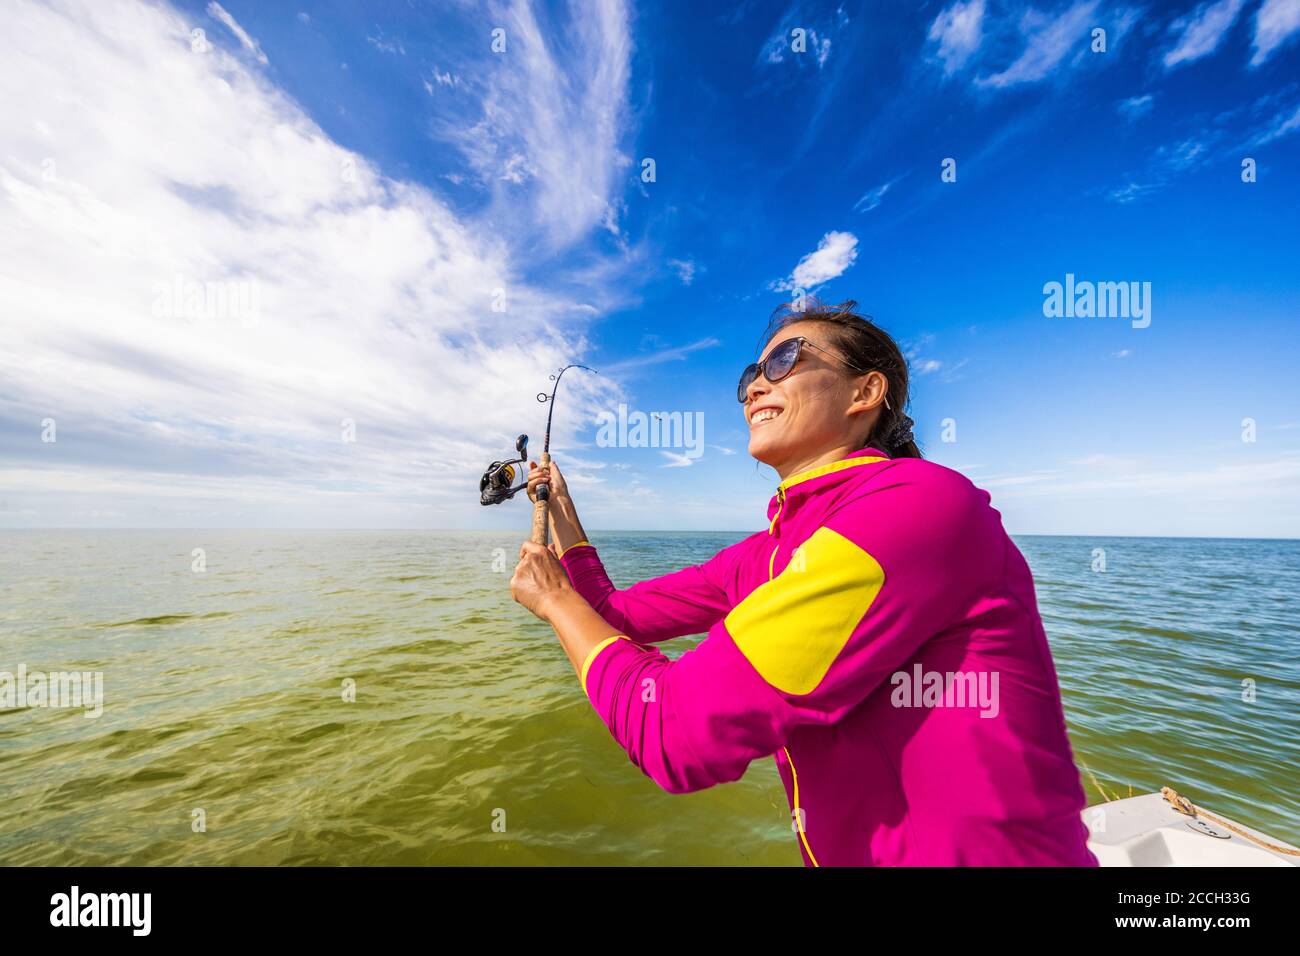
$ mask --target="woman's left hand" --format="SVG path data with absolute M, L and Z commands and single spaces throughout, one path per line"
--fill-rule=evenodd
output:
M 526 541 L 521 546 L 519 563 L 510 582 L 512 598 L 543 620 L 547 620 L 547 606 L 555 597 L 572 588 L 567 573 L 554 552 L 554 544 L 549 549 L 531 541 Z

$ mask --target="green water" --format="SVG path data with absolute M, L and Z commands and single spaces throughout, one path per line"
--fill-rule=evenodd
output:
M 76 709 L 12 709 L 0 712 L 0 864 L 800 864 L 783 792 L 771 761 L 756 763 L 741 782 L 692 795 L 666 795 L 634 769 L 590 709 L 550 631 L 510 600 L 507 587 L 519 534 L 430 532 L 0 531 L 0 671 L 103 671 L 105 708 L 97 720 Z M 1033 568 L 1060 675 L 1076 755 L 1110 794 L 1149 791 L 1167 783 L 1209 807 L 1294 843 L 1300 841 L 1294 768 L 1300 763 L 1299 542 L 1060 538 L 1019 540 Z M 706 559 L 742 535 L 690 533 L 592 534 L 619 586 Z M 1241 679 L 1255 680 L 1257 700 L 1241 701 Z M 1097 547 L 1106 549 L 1106 573 L 1090 568 Z M 206 571 L 192 570 L 194 548 L 205 549 Z M 355 681 L 356 701 L 344 700 L 344 681 Z M 206 818 L 206 832 L 193 832 L 196 809 Z M 1090 803 L 1102 799 L 1086 774 Z

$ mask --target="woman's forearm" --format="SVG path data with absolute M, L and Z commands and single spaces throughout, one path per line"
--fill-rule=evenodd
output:
M 561 553 L 579 542 L 587 540 L 585 531 L 582 526 L 571 498 L 555 496 L 549 500 L 548 514 L 551 538 L 556 544 Z
M 619 631 L 610 625 L 575 591 L 566 588 L 550 598 L 542 609 L 544 615 L 553 628 L 576 673 L 581 676 L 583 666 L 592 651 L 609 638 L 621 635 Z

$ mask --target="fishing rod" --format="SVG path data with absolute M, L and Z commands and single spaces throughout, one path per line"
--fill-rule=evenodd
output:
M 525 473 L 525 479 L 518 486 L 510 487 L 516 476 L 515 464 L 523 465 L 527 460 L 528 435 L 522 434 L 516 439 L 515 448 L 520 457 L 504 461 L 495 461 L 488 467 L 480 481 L 481 505 L 499 504 L 514 497 L 516 493 L 527 487 L 526 469 L 521 468 Z M 531 540 L 544 546 L 548 544 L 549 485 L 542 483 L 537 486 L 532 525 Z M 558 373 L 550 375 L 550 379 L 555 383 L 550 394 L 538 393 L 536 397 L 539 403 L 550 403 L 547 419 L 543 450 L 540 457 L 540 467 L 544 468 L 550 463 L 549 446 L 555 395 L 564 372 L 571 368 L 580 368 L 598 374 L 595 370 L 583 365 L 571 364 L 560 369 Z

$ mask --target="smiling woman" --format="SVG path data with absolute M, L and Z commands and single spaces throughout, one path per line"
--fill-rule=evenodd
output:
M 835 373 L 836 365 L 863 376 L 873 399 L 869 408 L 846 409 L 845 413 L 855 420 L 851 450 L 873 445 L 889 452 L 892 457 L 922 457 L 912 435 L 913 420 L 905 414 L 909 393 L 908 365 L 897 344 L 888 333 L 854 311 L 856 303 L 850 301 L 831 307 L 807 297 L 776 309 L 764 338 L 768 345 L 764 359 L 745 368 L 738 385 L 737 398 L 746 407 L 751 428 L 750 455 L 763 462 L 780 455 L 778 437 L 765 434 L 761 442 L 755 443 L 755 425 L 785 414 L 787 410 L 780 397 L 770 395 L 761 382 L 775 384 L 793 373 L 809 347 L 818 354 L 805 359 L 803 389 L 796 382 L 787 392 L 795 399 L 810 389 L 834 389 L 851 380 Z M 800 410 L 791 408 L 792 416 L 786 423 L 800 432 L 799 446 L 811 448 L 810 434 L 824 434 L 829 442 L 840 439 L 843 421 L 837 406 L 843 404 L 844 395 L 835 400 L 811 402 L 803 410 L 802 426 L 794 418 Z
M 905 360 L 891 336 L 855 312 L 853 302 L 832 307 L 806 301 L 776 310 L 759 360 L 742 373 L 738 392 L 750 427 L 749 454 L 776 469 L 782 479 L 767 509 L 768 526 L 699 565 L 617 590 L 586 536 L 557 465 L 533 466 L 528 485 L 550 483 L 553 550 L 525 542 L 511 586 L 515 599 L 552 625 L 596 711 L 635 764 L 668 792 L 694 791 L 740 778 L 754 759 L 774 755 L 787 795 L 800 848 L 807 865 L 1096 865 L 1080 815 L 1085 799 L 1068 741 L 1056 675 L 1039 614 L 1030 572 L 985 493 L 956 472 L 921 459 L 907 415 L 908 381 Z M 894 693 L 900 676 L 985 689 L 987 694 Z M 701 645 L 670 661 L 653 643 L 707 630 Z

